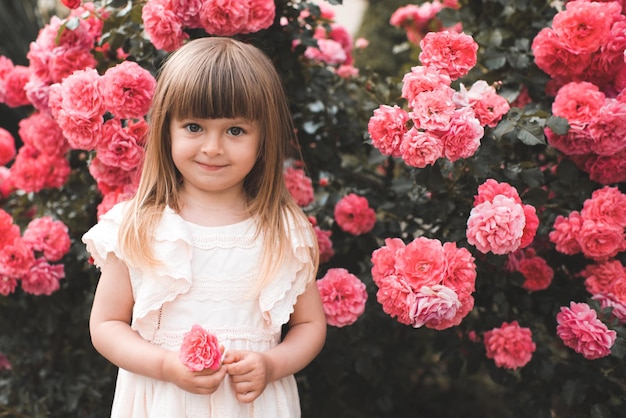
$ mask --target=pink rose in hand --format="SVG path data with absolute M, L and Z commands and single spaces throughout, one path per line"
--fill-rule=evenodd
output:
M 179 353 L 179 358 L 183 364 L 193 371 L 201 371 L 208 368 L 212 370 L 218 370 L 221 364 L 221 352 L 217 337 L 196 323 L 190 331 L 185 334 L 183 340 Z

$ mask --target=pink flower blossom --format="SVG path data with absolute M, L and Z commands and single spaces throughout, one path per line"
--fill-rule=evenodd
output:
M 20 238 L 20 230 L 19 226 L 13 223 L 13 217 L 9 213 L 4 210 L 0 208 L 0 250 L 4 247 L 11 244 L 19 238 Z
M 35 262 L 34 254 L 32 250 L 21 238 L 17 238 L 10 243 L 3 246 L 0 250 L 0 276 L 5 276 L 16 279 L 20 279 L 26 275 Z
M 299 206 L 306 207 L 314 201 L 314 192 L 311 180 L 302 169 L 291 167 L 286 167 L 284 174 L 285 183 L 289 192 Z
M 450 127 L 446 130 L 437 132 L 443 144 L 444 149 L 443 151 L 444 157 L 453 162 L 463 158 L 468 158 L 474 155 L 480 145 L 480 141 L 484 135 L 484 129 L 470 108 L 462 108 L 454 111 L 450 121 Z
M 48 216 L 33 219 L 28 225 L 23 235 L 23 241 L 29 245 L 34 250 L 42 252 L 46 260 L 51 261 L 58 261 L 69 251 L 71 243 L 67 226 L 61 221 L 56 221 Z
M 360 37 L 355 40 L 355 48 L 359 49 L 363 49 L 368 47 L 369 45 L 369 40 L 365 38 Z
M 596 118 L 592 120 L 589 126 L 589 132 L 593 140 L 592 145 L 592 151 L 597 154 L 609 156 L 618 153 L 626 148 L 626 141 L 623 139 L 626 138 L 626 103 L 622 103 L 614 99 L 607 99 L 604 106 L 600 110 Z
M 9 196 L 15 189 L 11 177 L 11 170 L 4 166 L 0 166 L 0 200 Z
M 335 70 L 337 75 L 342 78 L 347 79 L 354 78 L 352 77 L 357 77 L 359 74 L 359 69 L 351 65 L 342 64 Z
M 320 229 L 318 226 L 314 226 L 314 231 L 316 235 L 317 240 L 319 249 L 319 262 L 322 263 L 328 262 L 334 255 L 334 251 L 332 242 L 330 238 L 332 233 L 332 231 Z
M 390 155 L 394 157 L 400 157 L 400 146 L 407 131 L 407 123 L 409 119 L 408 113 L 404 110 L 397 106 L 393 106 L 381 105 L 378 109 L 374 110 L 373 114 L 368 123 L 368 132 L 371 138 L 373 146 L 377 148 L 383 155 Z
M 402 95 L 407 101 L 412 108 L 413 102 L 418 95 L 423 92 L 430 92 L 442 89 L 444 87 L 450 87 L 451 83 L 450 77 L 446 74 L 433 67 L 427 66 L 416 66 L 411 68 L 411 71 L 404 75 L 402 81 Z
M 584 219 L 578 235 L 578 240 L 582 252 L 586 257 L 597 260 L 602 260 L 614 257 L 620 252 L 626 249 L 625 244 L 624 228 L 609 224 L 601 220 L 599 221 L 588 219 Z
M 453 290 L 458 294 L 471 293 L 475 292 L 475 283 L 477 275 L 475 260 L 470 251 L 463 247 L 457 248 L 456 244 L 452 242 L 447 242 L 443 244 L 444 256 L 446 263 L 446 270 L 441 284 Z
M 571 1 L 566 4 L 566 9 L 556 14 L 553 20 L 553 28 L 556 34 L 562 41 L 566 49 L 576 54 L 595 52 L 607 40 L 613 20 L 611 15 L 621 13 L 619 6 L 615 3 L 608 3 L 602 4 L 597 2 Z
M 518 321 L 512 321 L 511 323 L 503 322 L 501 327 L 493 329 L 484 333 L 484 342 L 487 357 L 494 360 L 497 367 L 509 369 L 515 369 L 523 367 L 531 360 L 532 356 L 536 349 L 536 345 L 532 339 L 532 331 L 528 328 L 520 327 Z
M 593 295 L 600 294 L 604 294 L 608 293 L 610 287 L 613 282 L 626 278 L 626 272 L 622 263 L 618 260 L 608 260 L 589 264 L 579 273 L 585 280 L 585 286 L 588 292 Z
M 330 268 L 322 278 L 316 281 L 320 293 L 327 322 L 330 326 L 342 327 L 353 324 L 364 312 L 368 295 L 366 289 L 365 284 L 354 275 L 347 270 L 342 268 Z
M 91 160 L 89 167 L 89 172 L 94 179 L 96 180 L 98 188 L 104 195 L 136 181 L 137 174 L 137 170 L 129 171 L 124 170 L 117 166 L 109 165 L 102 162 L 97 155 Z
M 585 163 L 584 169 L 589 173 L 589 178 L 594 181 L 604 185 L 625 182 L 626 180 L 626 149 L 615 154 L 608 156 L 592 155 Z
M 210 34 L 220 36 L 232 36 L 241 33 L 245 30 L 249 18 L 250 8 L 249 0 L 206 0 L 200 12 L 200 22 L 205 31 Z
M 574 122 L 570 122 L 570 127 L 568 131 L 565 135 L 558 135 L 549 128 L 547 126 L 544 131 L 546 135 L 549 145 L 569 156 L 576 155 L 582 155 L 590 153 L 592 149 L 594 140 L 589 132 L 587 124 L 573 121 Z
M 24 88 L 31 75 L 31 68 L 16 64 L 4 77 L 4 103 L 8 106 L 14 108 L 30 104 Z
M 10 132 L 0 127 L 0 165 L 4 166 L 14 159 L 16 152 L 15 140 Z
M 445 257 L 442 244 L 438 240 L 430 239 L 423 237 L 418 237 L 405 247 L 398 250 L 396 262 L 396 269 L 399 275 L 403 277 L 414 291 L 417 291 L 424 286 L 433 286 L 442 282 L 445 276 L 446 268 Z
M 29 116 L 20 120 L 18 133 L 24 144 L 29 145 L 45 154 L 62 155 L 68 150 L 69 146 L 58 123 L 49 114 L 41 112 L 35 112 Z
M 416 296 L 411 306 L 410 315 L 412 319 L 412 326 L 415 328 L 426 326 L 433 329 L 443 329 L 447 327 L 447 323 L 455 317 L 461 305 L 458 296 L 455 291 L 442 285 L 435 285 L 430 287 L 424 285 L 416 292 Z M 442 323 L 446 325 L 442 327 Z
M 423 168 L 429 165 L 433 165 L 439 158 L 443 156 L 443 142 L 435 135 L 428 131 L 419 130 L 414 126 L 406 132 L 402 141 L 399 149 L 401 157 L 407 165 L 419 168 Z
M 585 200 L 580 214 L 586 219 L 600 220 L 604 222 L 622 227 L 626 227 L 626 194 L 622 193 L 617 187 L 612 187 L 606 186 L 594 191 L 590 199 Z
M 414 305 L 415 295 L 410 286 L 405 282 L 403 278 L 391 275 L 382 277 L 378 282 L 379 288 L 377 292 L 377 301 L 381 304 L 383 311 L 399 322 L 406 325 L 410 325 L 414 322 L 410 314 L 412 306 Z
M 537 291 L 546 289 L 551 284 L 554 274 L 554 272 L 545 259 L 539 256 L 532 256 L 534 257 L 523 258 L 518 265 L 518 271 L 524 276 L 525 280 L 522 285 L 523 288 L 532 291 Z
M 4 296 L 7 296 L 15 292 L 18 283 L 17 279 L 0 274 L 0 294 Z
M 473 205 L 476 206 L 486 201 L 492 202 L 496 195 L 503 195 L 512 199 L 518 204 L 522 204 L 522 201 L 517 190 L 512 186 L 505 182 L 500 182 L 490 178 L 477 187 L 477 195 L 475 196 Z
M 374 281 L 380 288 L 381 286 L 380 282 L 384 277 L 397 274 L 396 267 L 395 265 L 398 251 L 406 246 L 402 240 L 398 238 L 385 238 L 385 245 L 372 252 L 372 266 L 371 273 Z
M 539 224 L 539 219 L 536 213 L 536 209 L 531 205 L 524 204 L 523 207 L 525 219 L 525 224 L 520 244 L 520 248 L 525 248 L 529 246 L 533 241 L 535 237 Z
M 565 44 L 551 27 L 541 29 L 533 40 L 531 47 L 535 58 L 535 62 L 538 67 L 553 78 L 561 78 L 567 80 L 571 80 L 580 76 L 586 71 L 591 62 L 592 58 L 590 53 L 575 53 L 568 50 Z
M 486 201 L 474 207 L 471 211 L 467 223 L 466 235 L 469 243 L 485 254 L 490 251 L 496 254 L 505 254 L 516 250 L 520 247 L 525 223 L 525 216 L 523 207 L 512 199 L 503 195 L 496 195 L 491 202 Z
M 79 7 L 81 5 L 82 1 L 83 0 L 61 0 L 63 4 L 64 5 L 69 8 L 71 9 L 75 9 Z
M 552 105 L 552 111 L 555 116 L 559 116 L 568 119 L 569 122 L 575 122 L 588 123 L 596 118 L 605 102 L 605 94 L 599 90 L 597 86 L 588 82 L 580 81 L 582 82 L 571 82 L 566 84 L 560 88 L 556 96 Z
M 221 362 L 222 350 L 219 344 L 217 337 L 213 334 L 199 325 L 195 323 L 189 332 L 185 332 L 179 353 L 179 360 L 192 371 L 198 372 L 205 369 L 218 370 L 221 366 Z
M 573 255 L 579 253 L 581 249 L 578 238 L 583 221 L 583 219 L 578 211 L 572 211 L 568 217 L 563 217 L 562 215 L 558 215 L 555 220 L 552 231 L 549 234 L 550 241 L 554 243 L 557 251 L 567 255 Z
M 626 302 L 617 299 L 614 295 L 610 294 L 599 294 L 592 296 L 592 299 L 600 302 L 601 309 L 606 309 L 611 308 L 611 313 L 612 317 L 616 318 L 621 324 L 626 324 Z
M 413 107 L 409 115 L 413 120 L 416 128 L 428 130 L 447 130 L 450 128 L 451 120 L 456 108 L 455 103 L 451 100 L 455 90 L 448 86 L 442 85 L 432 91 L 424 91 L 416 95 L 410 104 Z
M 509 111 L 510 107 L 506 99 L 496 93 L 495 88 L 483 80 L 477 80 L 468 91 L 461 83 L 459 95 L 466 95 L 467 105 L 471 107 L 481 126 L 495 127 L 505 113 Z
M 130 61 L 124 61 L 114 67 L 108 69 L 102 78 L 102 94 L 106 108 L 118 118 L 141 118 L 146 115 L 149 109 L 156 82 L 150 72 L 140 67 L 137 63 Z
M 254 33 L 270 27 L 274 21 L 276 13 L 276 7 L 273 0 L 250 0 L 250 12 L 248 18 L 248 20 L 242 33 Z
M 171 52 L 182 46 L 185 40 L 189 38 L 189 35 L 183 31 L 183 23 L 180 17 L 170 9 L 165 6 L 163 1 L 155 0 L 151 0 L 146 3 L 142 9 L 142 17 L 145 31 L 153 45 L 157 48 L 167 52 Z
M 98 220 L 114 206 L 118 203 L 129 200 L 134 194 L 133 190 L 117 189 L 107 192 L 103 197 L 103 198 L 99 205 L 98 203 L 96 216 Z
M 346 63 L 348 56 L 340 43 L 331 39 L 318 39 L 317 41 L 318 47 L 308 47 L 305 51 L 304 56 L 311 60 L 325 63 L 329 65 L 338 65 Z
M 102 130 L 102 138 L 96 149 L 98 157 L 102 163 L 112 166 L 117 166 L 126 171 L 136 170 L 143 161 L 144 151 L 140 144 L 142 138 L 135 137 L 130 126 L 122 126 L 119 119 L 111 119 L 104 123 Z
M 172 11 L 180 20 L 182 27 L 198 28 L 202 26 L 199 21 L 199 14 L 203 4 L 204 0 L 166 0 L 163 3 L 167 9 Z
M 69 161 L 63 156 L 46 154 L 39 151 L 29 145 L 23 145 L 18 152 L 17 156 L 11 168 L 11 181 L 14 187 L 21 189 L 27 192 L 37 192 L 45 188 L 59 188 L 66 182 L 69 177 L 70 171 Z
M 609 355 L 616 338 L 616 332 L 608 329 L 606 325 L 597 318 L 596 312 L 585 303 L 570 302 L 570 307 L 562 307 L 556 317 L 558 324 L 556 330 L 557 334 L 566 346 L 581 354 L 586 358 L 591 360 L 601 358 Z
M 370 209 L 368 200 L 364 197 L 359 196 L 353 193 L 350 193 L 342 198 L 335 206 L 334 213 L 335 220 L 341 229 L 353 235 L 360 235 L 370 232 L 373 228 L 376 221 L 376 213 L 371 207 Z
M 65 277 L 64 264 L 50 265 L 45 258 L 41 257 L 36 260 L 26 275 L 22 277 L 21 286 L 25 292 L 36 296 L 43 295 L 49 296 L 60 288 L 60 280 Z
M 442 31 L 440 32 L 430 32 L 420 41 L 420 46 L 422 50 L 418 56 L 423 66 L 431 66 L 449 75 L 453 81 L 467 74 L 476 64 L 478 46 L 471 36 L 462 33 L 458 33 L 450 31 Z

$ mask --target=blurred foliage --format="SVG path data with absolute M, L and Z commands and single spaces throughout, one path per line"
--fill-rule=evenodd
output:
M 325 349 L 298 377 L 304 418 L 323 417 L 367 418 L 394 417 L 510 417 L 515 418 L 572 417 L 615 418 L 623 416 L 626 388 L 623 349 L 616 349 L 611 357 L 590 361 L 564 347 L 555 335 L 555 316 L 561 306 L 588 298 L 581 279 L 575 275 L 587 264 L 585 259 L 557 254 L 546 239 L 556 216 L 578 210 L 598 185 L 544 144 L 543 127 L 547 125 L 563 130 L 563 121 L 550 116 L 551 99 L 543 93 L 547 78 L 533 63 L 530 45 L 537 32 L 549 24 L 556 11 L 548 2 L 535 0 L 462 0 L 460 10 L 445 10 L 439 15 L 446 27 L 460 21 L 465 29 L 480 45 L 478 66 L 462 81 L 466 86 L 477 80 L 502 83 L 499 92 L 513 102 L 525 85 L 534 102 L 523 108 L 513 108 L 495 129 L 487 129 L 478 153 L 472 158 L 452 163 L 442 160 L 425 169 L 414 169 L 381 154 L 367 142 L 367 121 L 378 105 L 400 103 L 400 80 L 406 69 L 419 64 L 417 46 L 408 44 L 395 27 L 386 32 L 371 28 L 388 28 L 389 15 L 396 9 L 387 2 L 372 0 L 361 35 L 370 38 L 369 57 L 380 56 L 392 66 L 380 67 L 362 51 L 354 51 L 362 75 L 351 79 L 340 78 L 328 66 L 312 65 L 301 58 L 305 47 L 314 44 L 312 27 L 302 27 L 295 18 L 306 8 L 319 15 L 317 5 L 304 1 L 276 0 L 278 16 L 272 28 L 239 38 L 258 46 L 271 56 L 283 78 L 291 103 L 306 166 L 315 186 L 316 200 L 307 210 L 323 229 L 331 230 L 335 256 L 321 266 L 320 278 L 328 268 L 343 267 L 364 280 L 370 295 L 365 313 L 352 327 L 330 328 Z M 109 415 L 116 370 L 94 351 L 89 340 L 87 321 L 98 273 L 89 263 L 79 237 L 94 223 L 99 196 L 86 167 L 87 156 L 81 152 L 71 152 L 72 178 L 61 190 L 47 190 L 36 195 L 14 194 L 3 206 L 23 226 L 36 213 L 51 213 L 69 226 L 74 245 L 64 260 L 67 272 L 61 290 L 49 297 L 33 297 L 20 291 L 0 300 L 0 351 L 8 356 L 13 368 L 0 372 L 0 416 L 25 417 L 104 417 Z M 536 206 L 541 222 L 534 247 L 556 271 L 551 288 L 530 294 L 519 286 L 519 277 L 504 270 L 505 256 L 482 255 L 469 246 L 477 260 L 478 273 L 475 308 L 458 327 L 442 331 L 409 328 L 388 317 L 376 301 L 376 288 L 371 279 L 371 254 L 388 237 L 399 237 L 407 242 L 420 235 L 466 246 L 465 228 L 477 186 L 489 177 L 516 186 L 524 202 Z M 129 53 L 128 58 L 155 72 L 165 55 L 155 49 L 141 34 L 141 1 L 105 0 L 110 13 L 102 40 Z M 499 369 L 486 357 L 483 345 L 468 338 L 469 331 L 481 333 L 512 319 L 531 329 L 538 348 L 529 364 L 517 372 Z M 372 232 L 356 237 L 343 232 L 333 221 L 334 204 L 350 191 L 366 197 L 377 213 L 377 224 Z M 100 71 L 116 63 L 98 55 Z M 285 27 L 277 24 L 282 15 L 290 20 Z M 618 327 L 622 345 L 625 331 Z M 196 30 L 191 37 L 207 35 Z M 292 50 L 292 40 L 301 42 Z

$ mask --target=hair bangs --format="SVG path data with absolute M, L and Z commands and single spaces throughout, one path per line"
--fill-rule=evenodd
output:
M 168 111 L 170 119 L 201 118 L 211 119 L 226 118 L 241 118 L 253 121 L 264 121 L 267 117 L 267 100 L 263 93 L 264 89 L 259 87 L 259 80 L 255 78 L 255 74 L 244 62 L 240 62 L 240 57 L 227 50 L 221 50 L 204 60 L 197 60 L 183 70 L 187 74 L 177 74 L 171 81 Z

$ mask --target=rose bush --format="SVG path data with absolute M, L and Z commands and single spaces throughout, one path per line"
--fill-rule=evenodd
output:
M 67 15 L 51 17 L 24 53 L 28 66 L 0 56 L 0 101 L 5 108 L 18 107 L 28 115 L 0 132 L 0 234 L 1 351 L 0 414 L 19 417 L 108 416 L 116 370 L 92 349 L 88 333 L 88 315 L 98 275 L 79 239 L 107 208 L 131 195 L 136 185 L 146 125 L 145 114 L 161 60 L 186 40 L 201 36 L 227 35 L 258 45 L 272 58 L 285 83 L 297 128 L 301 155 L 284 168 L 288 187 L 313 224 L 321 251 L 318 281 L 331 327 L 323 353 L 298 375 L 304 417 L 458 417 L 620 417 L 623 412 L 626 299 L 624 184 L 624 118 L 624 2 L 571 1 L 562 6 L 537 0 L 437 1 L 408 5 L 385 24 L 397 30 L 398 45 L 377 52 L 398 64 L 390 75 L 374 73 L 361 57 L 376 39 L 356 41 L 336 20 L 328 4 L 305 1 L 103 0 L 92 3 L 69 1 Z

